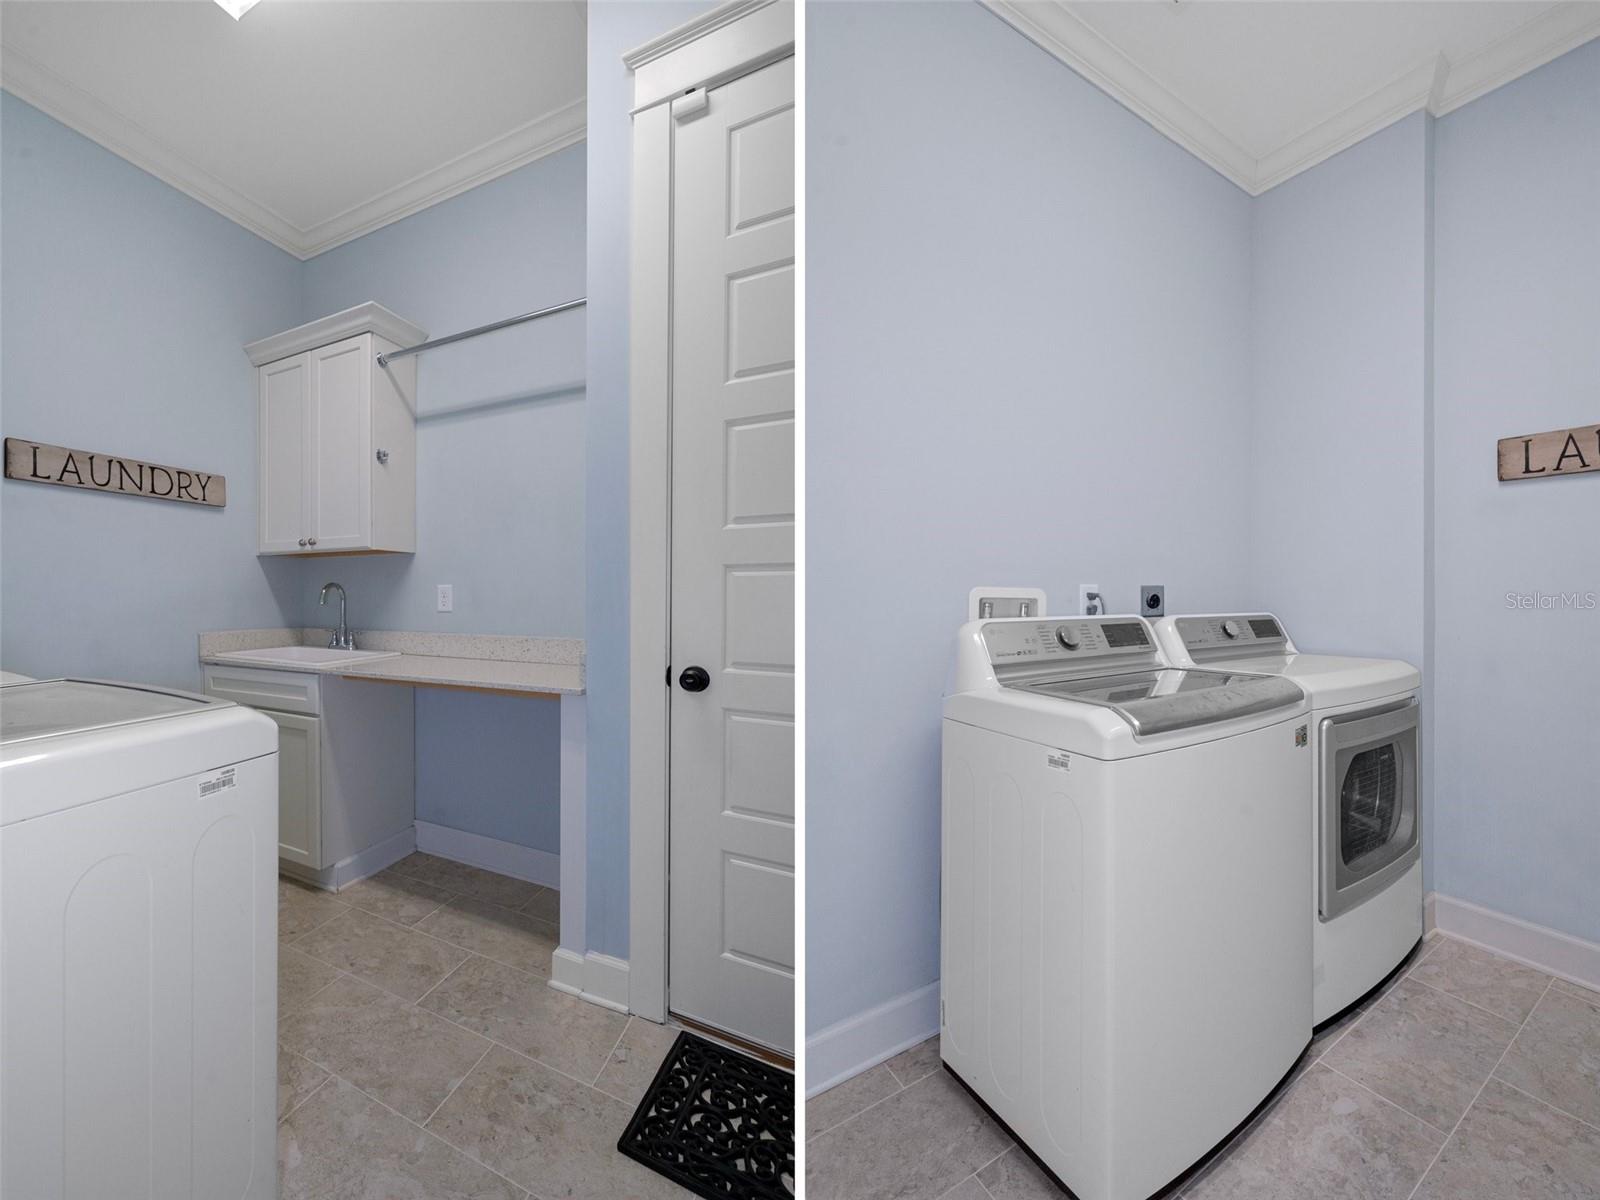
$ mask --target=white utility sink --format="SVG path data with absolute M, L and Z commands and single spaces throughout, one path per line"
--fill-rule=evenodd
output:
M 370 661 L 398 657 L 400 652 L 349 650 L 296 645 L 262 649 L 232 652 L 215 656 L 223 660 L 253 665 L 298 668 L 327 668 L 349 666 Z

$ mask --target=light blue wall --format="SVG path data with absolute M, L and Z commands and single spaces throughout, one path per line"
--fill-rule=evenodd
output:
M 1401 658 L 1423 665 L 1424 508 L 1427 147 L 1429 117 L 1419 112 L 1263 194 L 1255 201 L 1253 255 L 1253 414 L 1245 432 L 1249 454 L 1240 460 L 1252 481 L 1250 604 L 1277 612 L 1303 651 Z
M 200 629 L 279 625 L 299 609 L 300 576 L 295 564 L 255 557 L 256 377 L 241 346 L 301 320 L 301 276 L 298 261 L 18 100 L 0 93 L 0 325 L 4 332 L 0 419 L 5 434 L 219 473 L 227 477 L 228 505 L 220 510 L 9 481 L 0 484 L 0 664 L 29 675 L 90 674 L 195 688 L 199 681 L 195 638 Z
M 584 619 L 584 314 L 580 309 L 429 352 L 419 357 L 417 449 L 418 552 L 412 555 L 333 559 L 308 572 L 302 610 L 308 624 L 332 623 L 332 612 L 317 607 L 316 592 L 327 575 L 349 588 L 354 627 L 582 636 Z M 305 265 L 303 311 L 307 320 L 373 299 L 439 336 L 581 296 L 585 286 L 585 154 L 576 145 L 309 260 Z M 454 613 L 435 612 L 435 584 L 454 584 Z
M 1436 156 L 1436 584 L 1435 885 L 1440 892 L 1600 942 L 1600 791 L 1595 764 L 1600 735 L 1600 611 L 1508 609 L 1506 592 L 1600 592 L 1595 526 L 1600 514 L 1600 475 L 1498 484 L 1493 464 L 1496 439 L 1600 420 L 1600 42 L 1592 42 L 1438 121 Z
M 585 154 L 569 148 L 303 264 L 7 94 L 3 98 L 3 379 L 5 433 L 223 473 L 230 503 L 221 511 L 5 481 L 0 494 L 0 661 L 27 674 L 80 673 L 197 687 L 196 634 L 203 629 L 331 623 L 315 594 L 327 578 L 348 586 L 353 627 L 582 636 L 584 623 L 584 318 L 579 312 L 427 354 L 420 362 L 418 445 L 419 552 L 414 556 L 296 560 L 255 556 L 256 376 L 242 350 L 246 342 L 372 298 L 439 335 L 584 294 Z M 559 849 L 559 713 L 552 702 L 418 691 L 418 817 L 554 852 Z M 455 613 L 434 613 L 434 584 L 455 585 Z
M 580 309 L 426 353 L 418 359 L 418 553 L 338 559 L 310 563 L 302 577 L 301 618 L 308 625 L 332 624 L 334 610 L 316 605 L 321 583 L 336 578 L 349 590 L 352 627 L 582 637 L 584 626 L 584 314 Z M 305 263 L 305 320 L 374 299 L 439 336 L 584 295 L 585 152 L 575 145 L 319 256 Z M 417 691 L 417 810 L 419 819 L 558 853 L 559 712 L 550 701 Z M 436 613 L 435 586 L 453 584 L 454 613 Z
M 1057 611 L 1075 611 L 1078 583 L 1102 583 L 1114 610 L 1136 609 L 1140 583 L 1165 582 L 1174 607 L 1204 610 L 1246 603 L 1249 485 L 1239 441 L 1249 426 L 1250 198 L 975 4 L 813 4 L 808 12 L 807 577 L 807 1019 L 810 1033 L 930 983 L 939 976 L 939 703 L 969 587 L 981 583 L 1044 585 Z M 939 103 L 928 81 L 950 81 L 955 90 Z
M 1248 473 L 1253 485 L 1249 606 L 1274 611 L 1304 651 L 1405 659 L 1423 671 L 1423 834 L 1425 886 L 1431 886 L 1433 849 L 1431 661 L 1427 626 L 1430 498 L 1429 255 L 1432 118 L 1418 112 L 1267 192 L 1254 201 L 1252 387 Z
M 418 688 L 415 692 L 417 817 L 424 820 L 556 854 L 560 853 L 560 816 L 559 705 L 552 701 Z
M 620 60 L 625 52 L 712 7 L 707 3 L 594 0 L 588 7 L 588 414 L 587 463 L 588 795 L 587 934 L 591 949 L 623 957 L 628 953 L 628 463 L 628 360 L 632 78 Z

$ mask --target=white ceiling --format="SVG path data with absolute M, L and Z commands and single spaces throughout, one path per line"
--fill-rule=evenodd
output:
M 515 3 L 470 0 L 263 0 L 237 23 L 211 0 L 6 0 L 0 7 L 0 81 L 6 89 L 299 257 L 304 259 L 584 138 L 586 13 L 580 0 Z
M 1440 116 L 1600 34 L 1600 0 L 1160 0 L 984 0 L 998 15 L 1253 195 L 1258 194 L 1411 112 L 1425 109 Z

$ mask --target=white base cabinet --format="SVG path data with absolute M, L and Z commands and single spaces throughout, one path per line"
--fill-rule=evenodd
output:
M 279 860 L 287 872 L 327 887 L 342 886 L 339 866 L 415 827 L 414 691 L 410 688 L 313 673 L 210 665 L 204 668 L 204 692 L 259 709 L 279 726 Z

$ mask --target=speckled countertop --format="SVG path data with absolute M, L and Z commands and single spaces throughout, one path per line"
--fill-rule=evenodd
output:
M 585 648 L 582 639 L 389 631 L 356 632 L 358 649 L 396 652 L 397 656 L 371 660 L 354 665 L 266 667 L 429 686 L 438 686 L 547 694 L 583 694 L 585 690 Z M 247 665 L 228 658 L 237 652 L 293 645 L 325 646 L 329 632 L 322 628 L 298 629 L 281 628 L 214 632 L 199 635 L 199 659 L 204 664 Z

